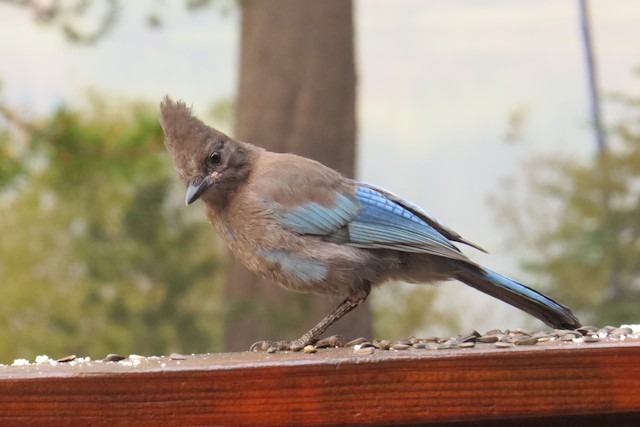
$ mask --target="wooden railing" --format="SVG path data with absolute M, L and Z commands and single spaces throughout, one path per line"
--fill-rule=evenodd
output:
M 52 365 L 48 363 L 0 367 L 0 425 L 193 425 L 305 425 L 432 424 L 454 422 L 458 425 L 640 425 L 640 340 L 627 340 L 619 342 L 593 343 L 549 342 L 542 345 L 504 349 L 486 346 L 469 349 L 439 350 L 378 351 L 370 355 L 356 355 L 352 348 L 324 349 L 314 353 L 233 353 L 187 356 L 185 360 L 162 358 L 127 359 L 121 362 L 77 361 Z

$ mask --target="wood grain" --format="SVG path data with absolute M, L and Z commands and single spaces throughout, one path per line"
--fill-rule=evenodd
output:
M 367 356 L 355 356 L 352 349 L 324 349 L 315 354 L 293 353 L 234 353 L 190 356 L 181 362 L 164 358 L 146 358 L 138 364 L 94 362 L 69 364 L 0 367 L 0 425 L 239 425 L 261 425 L 397 424 L 458 422 L 488 425 L 493 420 L 501 425 L 539 425 L 564 425 L 572 420 L 584 425 L 600 425 L 611 422 L 617 425 L 640 425 L 640 343 L 636 341 L 604 344 L 574 344 L 538 345 L 526 348 L 428 351 L 382 352 Z

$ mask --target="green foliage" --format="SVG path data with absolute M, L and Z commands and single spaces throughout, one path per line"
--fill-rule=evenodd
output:
M 637 322 L 640 298 L 640 133 L 637 101 L 628 98 L 626 104 L 632 114 L 609 131 L 609 151 L 590 161 L 581 161 L 575 158 L 564 159 L 541 157 L 525 165 L 525 191 L 520 196 L 514 187 L 506 187 L 501 195 L 495 198 L 499 219 L 510 227 L 513 242 L 525 249 L 527 255 L 521 264 L 547 289 L 553 288 L 553 295 L 579 312 L 583 323 L 614 324 Z
M 169 158 L 164 149 L 156 109 L 141 104 L 110 105 L 97 98 L 92 100 L 90 110 L 81 112 L 62 107 L 44 121 L 28 123 L 30 131 L 21 148 L 12 152 L 8 148 L 20 146 L 6 129 L 0 135 L 0 152 L 13 154 L 0 157 L 0 353 L 0 361 L 45 354 L 55 357 L 73 353 L 101 357 L 112 352 L 121 353 L 156 354 L 172 352 L 204 352 L 220 349 L 222 329 L 220 308 L 221 278 L 220 252 L 208 224 L 186 216 L 195 210 L 186 210 L 182 204 L 183 188 L 178 187 Z
M 20 176 L 23 172 L 23 168 L 20 159 L 16 157 L 16 154 L 11 152 L 9 145 L 9 133 L 5 130 L 0 130 L 0 189 L 8 186 L 12 184 L 16 178 Z

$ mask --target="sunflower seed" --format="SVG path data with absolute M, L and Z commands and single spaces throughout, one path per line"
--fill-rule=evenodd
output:
M 452 341 L 445 341 L 447 342 L 439 343 L 438 346 L 437 350 L 449 349 L 452 347 L 451 342 Z
M 537 332 L 530 336 L 534 337 L 539 338 L 549 337 L 549 334 L 545 332 L 541 331 Z
M 485 335 L 477 338 L 477 342 L 486 343 L 494 343 L 500 340 L 501 336 L 499 335 Z
M 494 344 L 496 348 L 507 348 L 514 347 L 514 344 L 505 342 L 495 342 L 495 344 Z
M 515 342 L 516 345 L 534 345 L 538 342 L 538 338 L 534 337 L 525 337 L 527 338 L 523 338 L 516 341 Z
M 570 335 L 574 337 L 578 337 L 582 336 L 582 333 L 578 331 L 574 330 L 565 330 L 557 329 L 553 332 L 560 337 L 564 337 L 565 336 Z
M 105 358 L 104 360 L 108 362 L 117 362 L 126 359 L 126 357 L 116 354 L 108 354 Z
M 367 355 L 374 354 L 375 352 L 375 348 L 373 347 L 354 347 L 354 354 L 359 355 Z
M 352 347 L 358 344 L 361 344 L 367 341 L 367 339 L 363 337 L 359 337 L 345 344 L 346 347 Z
M 412 346 L 408 344 L 404 344 L 396 343 L 397 344 L 393 344 L 391 347 L 392 350 L 397 350 L 401 351 L 403 350 L 407 350 L 412 347 Z
M 460 337 L 459 341 L 463 343 L 470 342 L 476 342 L 478 338 L 479 337 L 473 334 L 471 334 L 469 335 Z
M 178 353 L 173 353 L 171 354 L 170 354 L 169 358 L 173 360 L 186 360 L 186 356 Z
M 76 359 L 76 355 L 69 355 L 64 357 L 63 357 L 56 360 L 56 362 L 61 363 L 65 363 L 70 362 Z

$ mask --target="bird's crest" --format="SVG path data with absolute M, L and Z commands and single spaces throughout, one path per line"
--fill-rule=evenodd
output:
M 193 151 L 188 148 L 195 148 L 202 138 L 202 134 L 206 132 L 208 126 L 196 117 L 192 115 L 192 110 L 183 101 L 173 101 L 169 96 L 165 96 L 160 105 L 160 122 L 165 134 L 165 144 L 168 150 L 172 152 L 178 148 L 189 151 Z M 193 147 L 188 146 L 193 145 Z
M 191 108 L 181 101 L 173 101 L 169 96 L 165 96 L 160 105 L 160 122 L 165 135 L 165 145 L 172 156 L 174 165 L 182 180 L 186 181 L 197 174 L 201 165 L 200 160 L 204 158 L 207 145 L 209 141 L 221 138 L 227 138 L 224 134 L 208 126 L 192 114 Z

